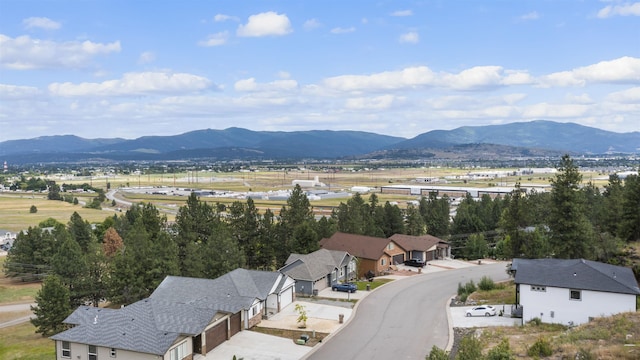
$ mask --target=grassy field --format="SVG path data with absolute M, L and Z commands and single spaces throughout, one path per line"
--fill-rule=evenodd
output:
M 30 226 L 37 226 L 40 222 L 52 217 L 65 225 L 69 220 L 73 212 L 78 212 L 84 220 L 91 222 L 102 222 L 108 216 L 113 215 L 113 211 L 100 210 L 84 208 L 80 205 L 74 205 L 66 202 L 46 200 L 46 195 L 39 194 L 35 195 L 28 194 L 0 193 L 0 229 L 16 232 L 27 229 Z M 37 207 L 37 213 L 30 213 L 30 208 L 32 205 Z
M 0 329 L 0 359 L 7 360 L 51 360 L 55 359 L 55 346 L 53 341 L 47 338 L 35 333 L 35 327 L 29 322 L 18 325 Z
M 0 305 L 12 303 L 29 303 L 33 302 L 36 294 L 42 285 L 39 283 L 25 283 L 17 282 L 5 276 L 3 269 L 4 262 L 6 258 L 5 256 L 0 256 Z

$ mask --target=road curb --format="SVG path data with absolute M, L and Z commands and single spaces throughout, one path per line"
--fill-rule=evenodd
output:
M 450 308 L 451 301 L 453 301 L 455 297 L 456 296 L 452 296 L 445 304 L 446 308 L 447 317 L 449 332 L 448 341 L 446 346 L 444 350 L 448 352 L 450 352 L 453 347 L 454 341 L 454 334 L 453 323 Z

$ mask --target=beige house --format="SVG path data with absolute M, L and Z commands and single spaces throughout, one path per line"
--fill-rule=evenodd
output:
M 56 342 L 56 360 L 138 359 L 191 360 L 195 354 L 205 355 L 214 348 L 244 329 L 248 329 L 260 322 L 263 316 L 279 311 L 293 301 L 295 281 L 283 273 L 238 269 L 215 279 L 204 279 L 169 276 L 162 282 L 150 297 L 119 309 L 79 307 L 64 322 L 73 327 L 50 338 Z

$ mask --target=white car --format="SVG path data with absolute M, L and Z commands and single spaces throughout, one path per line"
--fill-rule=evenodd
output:
M 470 309 L 466 311 L 466 315 L 467 317 L 476 316 L 495 316 L 496 314 L 496 310 L 493 306 L 487 305 L 483 305 L 481 306 L 477 306 Z

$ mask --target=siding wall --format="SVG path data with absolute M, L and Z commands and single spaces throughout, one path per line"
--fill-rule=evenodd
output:
M 636 295 L 620 294 L 585 290 L 581 290 L 581 300 L 570 300 L 570 289 L 550 287 L 546 286 L 546 291 L 534 291 L 529 284 L 520 284 L 520 303 L 523 307 L 523 319 L 525 323 L 536 317 L 547 323 L 556 323 L 568 325 L 572 322 L 576 325 L 588 322 L 590 317 L 608 316 L 619 313 L 636 311 Z
M 110 348 L 101 347 L 97 347 L 98 356 L 98 360 L 110 360 L 114 359 L 119 360 L 156 360 L 159 358 L 155 355 L 142 353 L 118 349 L 117 350 L 117 358 L 110 358 Z M 62 341 L 55 341 L 56 345 L 56 360 L 88 360 L 88 345 L 85 344 L 71 343 L 71 357 L 62 357 Z

